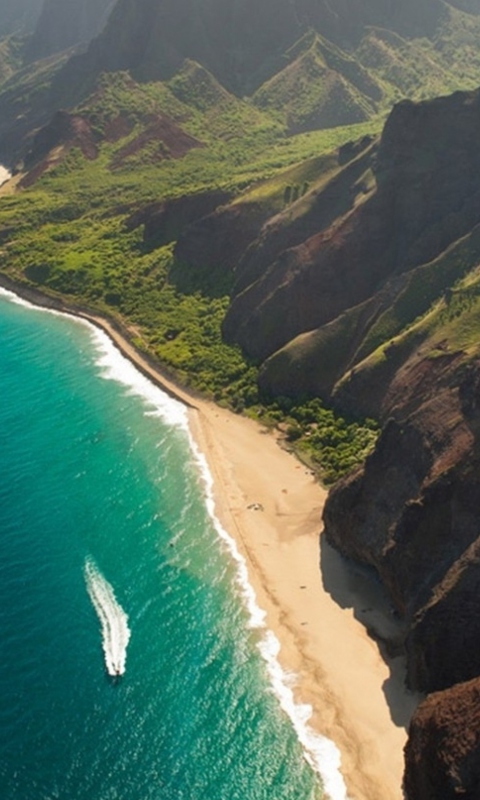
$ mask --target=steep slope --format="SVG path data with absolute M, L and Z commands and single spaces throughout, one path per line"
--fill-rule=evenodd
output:
M 407 800 L 456 800 L 459 796 L 474 799 L 480 795 L 480 679 L 462 684 L 446 692 L 431 695 L 419 708 L 412 719 L 409 741 L 406 750 L 405 792 Z
M 3 0 L 0 9 L 0 37 L 13 33 L 27 33 L 33 30 L 41 10 L 44 0 Z
M 260 87 L 254 95 L 253 100 L 258 107 L 272 110 L 284 115 L 290 132 L 347 125 L 365 121 L 376 112 L 375 102 L 382 98 L 382 89 L 356 61 L 317 35 L 307 35 L 285 55 L 291 60 L 288 65 Z
M 21 68 L 23 61 L 24 42 L 22 38 L 12 35 L 6 37 L 0 41 L 0 86 L 12 76 L 16 72 Z
M 480 414 L 480 197 L 476 179 L 480 166 L 480 94 L 478 90 L 418 104 L 403 102 L 394 109 L 379 141 L 369 139 L 340 149 L 335 158 L 317 164 L 302 196 L 289 203 L 271 216 L 253 189 L 186 228 L 177 242 L 176 257 L 191 265 L 219 264 L 232 275 L 233 299 L 223 325 L 228 341 L 240 343 L 250 356 L 264 362 L 259 375 L 260 388 L 272 396 L 332 398 L 343 410 L 378 417 L 386 423 L 376 448 L 362 469 L 342 480 L 332 491 L 324 513 L 327 538 L 346 555 L 376 568 L 406 626 L 409 685 L 424 691 L 442 689 L 480 674 L 477 625 L 466 620 L 480 619 L 477 514 Z
M 102 35 L 92 43 L 87 54 L 75 60 L 62 77 L 66 83 L 79 73 L 87 77 L 103 71 L 129 70 L 137 80 L 162 80 L 170 78 L 180 67 L 186 57 L 202 64 L 229 88 L 244 93 L 246 78 L 264 67 L 265 63 L 280 56 L 285 48 L 297 38 L 301 31 L 294 6 L 286 0 L 265 0 L 260 4 L 250 1 L 241 5 L 221 2 L 199 3 L 192 0 L 165 0 L 160 4 L 154 0 L 135 2 L 131 0 L 119 0 Z
M 386 124 L 380 143 L 369 147 L 344 166 L 340 173 L 318 191 L 313 189 L 303 198 L 264 225 L 256 241 L 238 262 L 236 291 L 223 328 L 228 339 L 236 341 L 253 357 L 263 360 L 302 333 L 324 326 L 375 295 L 383 286 L 391 305 L 395 295 L 405 291 L 407 273 L 431 261 L 472 229 L 480 214 L 480 198 L 474 176 L 480 159 L 475 133 L 480 117 L 480 101 L 478 93 L 464 93 L 418 105 L 406 101 L 395 108 Z M 368 328 L 374 325 L 384 302 L 379 295 L 372 307 L 365 310 L 366 319 L 362 334 L 365 339 Z M 351 360 L 352 353 L 340 364 L 338 378 Z M 367 344 L 359 352 L 360 361 L 369 353 Z M 453 269 L 447 282 L 461 275 Z M 380 340 L 373 337 L 370 346 L 373 350 Z M 387 329 L 390 338 L 396 331 L 393 326 Z M 282 327 L 274 323 L 282 315 Z M 434 293 L 427 298 L 432 303 Z
M 64 50 L 80 43 L 87 43 L 99 33 L 104 26 L 110 12 L 114 6 L 115 0 L 49 0 L 44 0 L 40 15 L 33 33 L 27 45 L 26 52 L 27 57 L 31 62 Z
M 0 159 L 11 162 L 25 154 L 32 131 L 45 124 L 47 113 L 72 109 L 87 98 L 104 72 L 126 71 L 139 82 L 171 80 L 190 60 L 207 70 L 224 88 L 240 97 L 250 97 L 258 107 L 274 116 L 289 132 L 312 130 L 357 122 L 386 113 L 402 96 L 418 99 L 458 89 L 472 89 L 479 83 L 480 55 L 476 43 L 480 36 L 480 19 L 473 9 L 462 11 L 443 0 L 425 0 L 394 5 L 388 0 L 376 0 L 366 4 L 357 0 L 343 0 L 333 8 L 327 0 L 248 0 L 242 4 L 220 0 L 111 0 L 71 2 L 45 0 L 38 24 L 23 52 L 23 67 L 37 78 L 25 94 L 22 80 L 10 82 L 5 88 L 6 98 L 0 93 Z M 47 75 L 46 62 L 69 46 L 77 46 L 76 54 Z M 81 49 L 94 36 L 85 53 Z
M 449 44 L 455 50 L 458 31 L 452 36 L 451 26 L 459 14 L 441 0 L 408 1 L 399 7 L 386 0 L 377 0 L 368 4 L 353 0 L 342 0 L 333 11 L 330 2 L 309 0 L 263 0 L 259 3 L 252 0 L 239 4 L 212 0 L 208 3 L 189 0 L 155 2 L 150 0 L 119 0 L 102 35 L 91 44 L 88 53 L 74 60 L 64 72 L 57 90 L 67 85 L 91 81 L 102 71 L 129 70 L 137 80 L 162 80 L 170 78 L 178 69 L 185 58 L 193 59 L 207 68 L 225 86 L 239 95 L 249 95 L 285 67 L 290 58 L 288 51 L 311 28 L 338 47 L 330 45 L 329 69 L 335 72 L 344 89 L 345 75 L 341 67 L 349 64 L 349 55 L 342 55 L 337 47 L 353 52 L 371 26 L 395 32 L 400 46 L 405 46 L 402 37 L 439 37 L 444 27 Z M 271 86 L 264 89 L 259 101 L 266 102 L 271 94 L 278 95 L 278 87 Z M 441 72 L 440 62 L 446 58 L 443 51 L 435 64 L 435 54 L 429 54 L 433 65 Z M 475 26 L 474 17 L 469 16 L 462 28 Z M 291 85 L 293 78 L 288 72 L 281 81 Z M 471 78 L 465 58 L 464 81 Z M 353 63 L 348 72 L 355 85 Z M 419 72 L 416 89 L 424 82 Z M 357 72 L 361 78 L 362 67 L 358 65 Z M 351 94 L 344 102 L 353 102 Z
M 31 139 L 37 128 L 48 123 L 52 115 L 57 110 L 57 103 L 52 99 L 50 87 L 55 74 L 59 72 L 68 59 L 68 53 L 57 54 L 39 62 L 23 65 L 23 43 L 20 43 L 17 51 L 16 62 L 13 70 L 10 56 L 0 94 L 0 162 L 13 167 L 21 161 L 30 147 Z

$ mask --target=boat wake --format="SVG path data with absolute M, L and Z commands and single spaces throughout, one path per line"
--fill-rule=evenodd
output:
M 87 558 L 84 569 L 85 578 L 87 590 L 101 624 L 102 638 L 102 643 L 105 659 L 105 663 L 108 674 L 113 677 L 123 675 L 125 671 L 127 645 L 130 638 L 130 630 L 128 626 L 128 617 L 117 601 L 112 587 L 100 572 L 92 558 Z

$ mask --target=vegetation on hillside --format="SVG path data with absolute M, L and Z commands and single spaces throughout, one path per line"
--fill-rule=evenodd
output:
M 235 197 L 234 203 L 258 203 L 270 214 L 281 212 L 322 183 L 336 168 L 331 152 L 342 144 L 368 134 L 377 134 L 392 101 L 406 94 L 415 97 L 474 86 L 480 73 L 480 62 L 471 45 L 480 29 L 480 20 L 451 9 L 434 41 L 406 39 L 371 28 L 356 52 L 348 54 L 311 31 L 284 56 L 283 69 L 263 84 L 252 98 L 240 99 L 229 92 L 203 67 L 189 59 L 169 81 L 136 84 L 127 72 L 99 76 L 95 91 L 75 109 L 89 125 L 99 156 L 89 161 L 78 147 L 68 148 L 37 182 L 14 195 L 0 198 L 0 240 L 2 271 L 85 304 L 129 324 L 136 345 L 154 354 L 183 383 L 240 412 L 245 411 L 269 424 L 280 425 L 288 446 L 295 448 L 330 483 L 364 457 L 376 436 L 375 424 L 343 419 L 310 398 L 293 405 L 284 398 L 261 398 L 257 386 L 258 365 L 248 362 L 238 349 L 222 342 L 221 325 L 229 300 L 227 275 L 223 292 L 203 293 L 196 280 L 176 282 L 175 241 L 153 248 L 144 241 L 142 228 L 127 224 L 130 217 L 150 204 L 210 190 L 225 190 Z M 375 352 L 425 312 L 447 286 L 457 264 L 453 256 L 434 271 L 427 269 L 413 276 L 393 308 L 378 320 L 362 346 L 366 354 Z M 18 40 L 10 39 L 0 45 L 0 80 L 4 81 L 0 108 L 42 101 L 59 62 L 39 63 L 35 69 L 20 70 L 21 50 Z M 175 142 L 153 130 L 158 122 L 195 144 L 178 154 Z M 358 119 L 358 125 L 337 126 Z
M 258 397 L 257 366 L 246 361 L 239 349 L 225 344 L 221 337 L 221 323 L 229 302 L 228 295 L 212 298 L 195 291 L 179 291 L 174 280 L 174 242 L 153 250 L 144 243 L 142 226 L 132 229 L 125 224 L 133 212 L 160 198 L 172 198 L 209 189 L 228 188 L 240 199 L 255 196 L 270 209 L 284 207 L 333 164 L 328 151 L 353 137 L 377 130 L 379 122 L 354 128 L 315 132 L 286 139 L 283 126 L 275 119 L 227 93 L 194 65 L 187 65 L 185 71 L 168 84 L 135 85 L 125 73 L 102 79 L 95 95 L 78 110 L 89 119 L 100 140 L 120 115 L 129 122 L 128 133 L 117 140 L 103 138 L 97 160 L 89 161 L 74 147 L 33 186 L 1 199 L 0 232 L 2 271 L 80 302 L 130 324 L 135 345 L 152 353 L 182 383 L 239 412 L 246 410 L 271 425 L 289 418 L 284 407 Z M 363 456 L 366 441 L 363 426 L 353 425 L 318 407 L 317 420 L 309 422 L 299 437 L 289 432 L 287 438 L 307 455 L 314 469 L 330 482 Z M 152 162 L 151 144 L 136 149 L 120 169 L 111 169 L 116 153 L 139 134 L 148 118 L 165 112 L 190 135 L 200 138 L 205 146 L 188 151 L 182 158 L 158 157 Z M 336 450 L 332 444 L 332 427 L 337 426 L 346 445 Z M 295 424 L 302 425 L 300 408 L 290 413 L 300 415 Z

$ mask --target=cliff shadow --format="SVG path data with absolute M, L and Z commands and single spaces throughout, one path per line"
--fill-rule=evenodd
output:
M 404 626 L 395 614 L 374 568 L 360 565 L 344 557 L 329 544 L 325 536 L 320 535 L 320 569 L 322 582 L 325 590 L 342 609 L 353 609 L 354 618 L 362 624 L 368 634 L 377 644 L 381 655 L 390 670 L 390 675 L 382 687 L 394 725 L 408 729 L 411 716 L 421 697 L 407 690 L 405 684 L 406 667 L 403 651 Z

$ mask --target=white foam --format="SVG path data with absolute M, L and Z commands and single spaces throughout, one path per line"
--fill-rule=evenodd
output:
M 291 719 L 298 738 L 303 747 L 308 762 L 316 772 L 320 775 L 326 795 L 333 800 L 347 800 L 347 791 L 341 771 L 341 759 L 339 750 L 331 740 L 315 732 L 308 723 L 312 715 L 311 705 L 295 703 L 292 687 L 296 681 L 296 676 L 286 673 L 279 664 L 278 657 L 280 649 L 279 641 L 272 632 L 268 631 L 258 646 L 266 663 L 269 676 L 275 693 L 278 697 L 282 708 Z
M 18 295 L 13 292 L 2 287 L 0 287 L 0 295 L 12 302 L 32 309 L 39 309 L 40 307 L 32 304 L 22 298 Z M 43 308 L 40 310 L 49 310 Z
M 130 394 L 142 397 L 149 407 L 148 414 L 158 416 L 168 425 L 183 428 L 186 432 L 188 428 L 188 415 L 186 406 L 163 391 L 139 371 L 136 367 L 120 350 L 107 333 L 86 319 L 69 313 L 33 304 L 11 291 L 0 287 L 0 295 L 17 304 L 31 309 L 61 317 L 67 317 L 89 329 L 97 355 L 95 362 L 100 369 L 102 378 L 115 381 L 123 385 L 128 389 Z
M 93 559 L 87 558 L 84 569 L 85 578 L 87 590 L 101 624 L 102 638 L 102 645 L 105 657 L 105 665 L 110 676 L 124 675 L 126 664 L 126 652 L 131 633 L 128 624 L 128 616 L 117 601 L 112 587 L 98 569 Z
M 188 430 L 188 414 L 186 406 L 179 401 L 171 397 L 140 372 L 130 360 L 124 356 L 106 333 L 90 324 L 93 336 L 93 341 L 97 351 L 96 363 L 101 371 L 101 375 L 104 379 L 113 380 L 123 385 L 129 390 L 129 394 L 141 397 L 149 407 L 148 414 L 158 416 L 168 425 Z
M 258 646 L 266 665 L 273 690 L 279 700 L 281 707 L 290 718 L 299 740 L 304 749 L 306 760 L 320 777 L 327 797 L 331 800 L 348 800 L 346 787 L 341 771 L 341 754 L 333 741 L 315 732 L 308 723 L 312 715 L 312 707 L 295 703 L 292 687 L 297 677 L 283 670 L 278 660 L 280 645 L 275 635 L 269 630 L 265 630 Z M 205 457 L 198 447 L 191 434 L 189 434 L 191 447 L 204 483 L 207 509 L 219 537 L 225 544 L 237 567 L 237 583 L 241 596 L 249 615 L 249 624 L 251 628 L 265 628 L 265 612 L 258 605 L 254 589 L 250 583 L 246 560 L 239 551 L 235 540 L 227 533 L 216 516 L 213 489 L 213 480 Z
M 190 445 L 205 487 L 205 499 L 207 510 L 219 537 L 223 541 L 237 568 L 236 579 L 241 596 L 249 615 L 249 625 L 252 629 L 265 627 L 265 612 L 258 606 L 254 590 L 249 581 L 248 571 L 246 561 L 239 551 L 236 541 L 227 533 L 220 523 L 215 512 L 215 503 L 213 493 L 213 480 L 204 455 L 199 449 L 195 441 L 189 431 Z
M 66 317 L 79 324 L 92 329 L 96 330 L 95 326 L 94 326 L 86 320 L 76 315 L 45 306 L 37 304 L 27 300 L 14 292 L 3 287 L 0 287 L 0 297 L 2 297 L 17 305 L 25 307 L 40 313 L 44 313 L 59 317 Z

